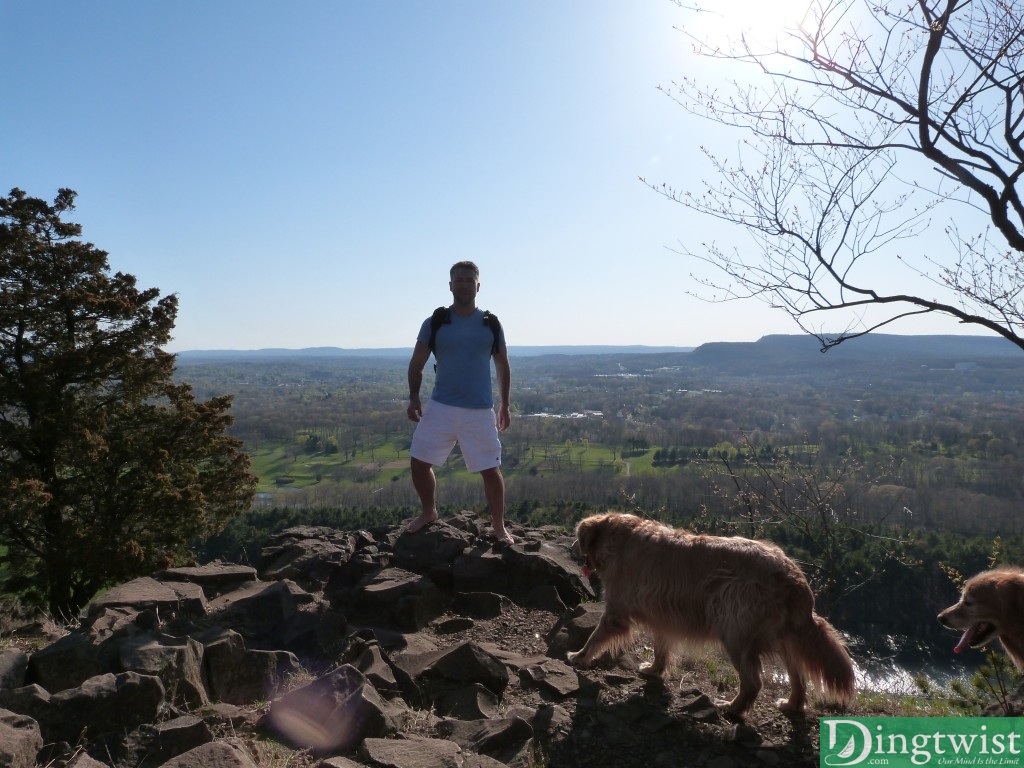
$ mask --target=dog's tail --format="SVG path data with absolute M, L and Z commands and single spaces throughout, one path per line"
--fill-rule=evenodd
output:
M 790 636 L 787 650 L 798 667 L 804 671 L 805 678 L 815 683 L 827 702 L 847 706 L 852 702 L 855 695 L 855 679 L 853 663 L 839 634 L 827 620 L 813 613 L 804 628 Z

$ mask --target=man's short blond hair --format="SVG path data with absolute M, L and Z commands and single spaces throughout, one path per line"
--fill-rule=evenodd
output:
M 450 278 L 453 278 L 456 271 L 463 270 L 472 270 L 476 279 L 479 279 L 479 267 L 472 261 L 459 261 L 452 266 L 450 270 Z

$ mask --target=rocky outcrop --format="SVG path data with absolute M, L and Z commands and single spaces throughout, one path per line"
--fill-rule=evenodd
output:
M 724 768 L 743 765 L 742 753 L 770 764 L 774 749 L 757 743 L 726 763 L 705 748 L 700 724 L 717 720 L 717 709 L 700 691 L 674 715 L 654 698 L 630 708 L 601 707 L 607 680 L 566 665 L 565 651 L 580 647 L 601 614 L 593 588 L 569 554 L 570 538 L 556 530 L 517 531 L 517 544 L 499 547 L 483 537 L 476 517 L 467 511 L 412 536 L 397 529 L 345 532 L 319 527 L 296 527 L 271 538 L 254 568 L 220 562 L 167 570 L 113 588 L 89 604 L 77 629 L 30 653 L 12 646 L 0 651 L 0 766 L 109 766 L 113 768 L 254 765 L 259 761 L 238 733 L 256 734 L 323 766 L 481 766 L 576 765 L 564 756 L 602 740 L 588 729 L 593 717 L 612 718 L 605 731 L 629 739 L 630 719 L 661 711 L 660 729 L 676 723 Z M 628 750 L 581 757 L 580 766 L 655 764 L 622 759 Z M 636 681 L 626 657 L 617 667 L 622 683 Z

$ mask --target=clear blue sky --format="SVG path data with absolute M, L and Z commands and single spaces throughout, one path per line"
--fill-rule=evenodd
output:
M 754 302 L 710 305 L 685 296 L 695 266 L 670 250 L 699 227 L 692 215 L 646 188 L 637 177 L 680 185 L 701 167 L 698 145 L 714 127 L 689 117 L 656 88 L 684 74 L 686 43 L 675 29 L 681 11 L 669 0 L 550 0 L 401 2 L 338 0 L 193 0 L 157 2 L 36 0 L 0 3 L 3 103 L 0 113 L 0 186 L 51 200 L 60 186 L 79 192 L 77 212 L 86 239 L 109 253 L 111 269 L 135 274 L 141 286 L 179 295 L 179 315 L 171 350 L 282 347 L 411 347 L 420 323 L 436 305 L 449 303 L 448 268 L 456 260 L 473 259 L 482 269 L 479 304 L 501 316 L 510 345 L 589 344 L 695 345 L 709 341 L 755 340 L 766 333 L 799 333 L 787 316 Z

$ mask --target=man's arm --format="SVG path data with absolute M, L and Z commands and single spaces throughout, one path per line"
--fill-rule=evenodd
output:
M 511 423 L 510 406 L 511 375 L 507 347 L 501 346 L 493 355 L 498 385 L 500 401 L 497 418 L 498 431 L 505 431 Z
M 424 368 L 431 354 L 429 346 L 425 342 L 417 341 L 408 368 L 408 378 L 410 401 L 407 411 L 408 418 L 417 423 L 422 415 L 422 408 L 420 400 L 420 391 Z

